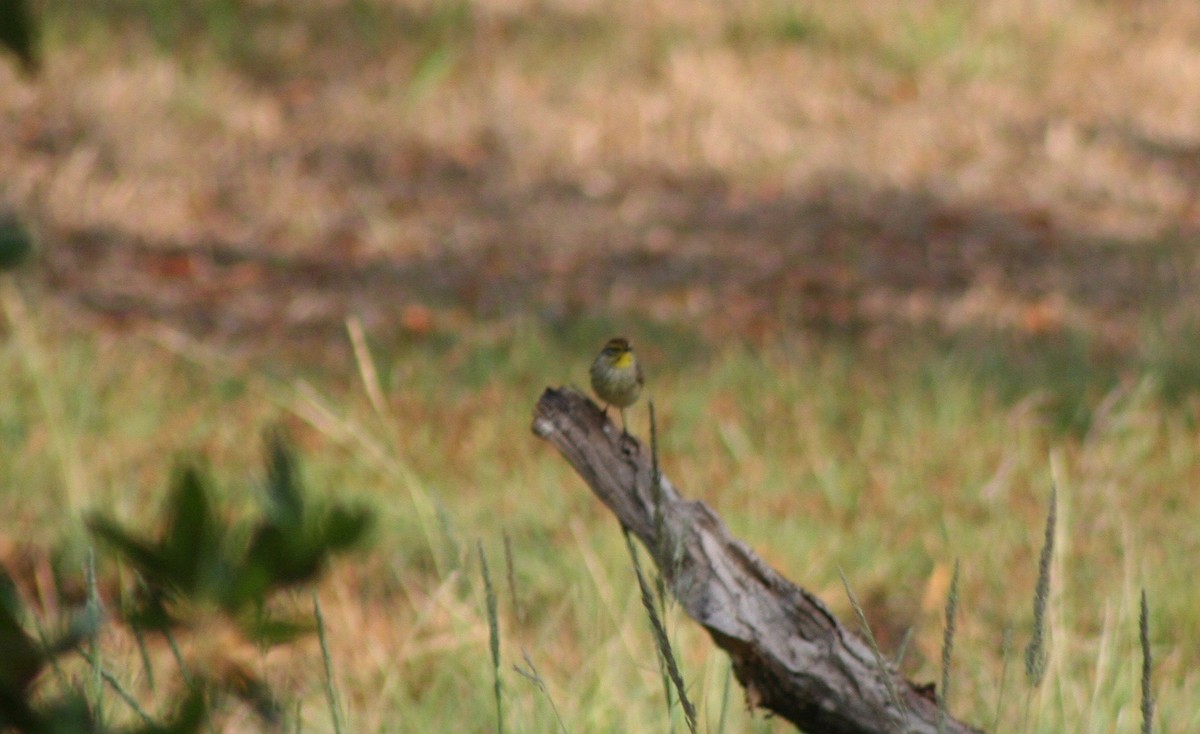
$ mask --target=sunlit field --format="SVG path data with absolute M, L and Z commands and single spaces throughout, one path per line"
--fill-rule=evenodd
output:
M 118 688 L 157 715 L 180 693 L 179 660 L 162 639 L 140 644 L 115 620 L 133 576 L 84 526 L 95 511 L 154 533 L 177 466 L 197 461 L 213 479 L 222 517 L 253 514 L 263 501 L 263 431 L 280 426 L 295 444 L 310 495 L 370 508 L 376 520 L 365 546 L 332 562 L 314 586 L 291 590 L 271 604 L 309 617 L 320 600 L 331 675 L 316 637 L 242 654 L 280 699 L 284 731 L 685 732 L 679 706 L 668 708 L 656 651 L 619 525 L 556 452 L 529 432 L 533 406 L 546 386 L 587 385 L 587 364 L 610 335 L 628 335 L 646 367 L 646 397 L 629 411 L 631 433 L 648 441 L 648 400 L 654 401 L 663 470 L 687 496 L 705 501 L 768 563 L 825 601 L 849 628 L 860 627 L 840 576 L 844 574 L 883 652 L 913 681 L 941 681 L 944 614 L 954 564 L 960 568 L 949 712 L 993 732 L 1141 732 L 1140 594 L 1147 596 L 1156 732 L 1200 731 L 1200 612 L 1192 578 L 1200 548 L 1200 361 L 1197 275 L 1200 113 L 1191 90 L 1200 78 L 1200 10 L 1191 4 L 1061 3 L 1052 10 L 1016 3 L 750 3 L 294 2 L 67 3 L 39 2 L 45 68 L 32 80 L 0 60 L 0 198 L 28 221 L 40 248 L 33 262 L 0 277 L 0 554 L 29 613 L 26 626 L 54 628 L 88 600 L 88 558 L 110 618 L 93 646 L 112 683 L 79 658 L 39 682 L 44 695 L 81 686 L 110 723 L 139 721 Z M 677 608 L 666 622 L 704 732 L 792 731 L 746 702 L 723 653 Z M 1039 686 L 1029 685 L 1025 661 L 1052 487 L 1058 503 L 1047 612 L 1048 668 Z M 263 725 L 247 707 L 226 699 L 217 708 L 220 731 L 259 731 Z M 500 651 L 498 718 L 482 557 L 496 598 Z M 204 635 L 179 635 L 185 659 Z

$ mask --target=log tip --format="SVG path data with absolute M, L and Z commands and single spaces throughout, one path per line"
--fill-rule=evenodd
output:
M 573 387 L 547 387 L 535 405 L 531 430 L 538 437 L 545 438 L 556 430 L 555 419 L 569 414 L 577 408 L 579 404 L 587 402 L 586 396 Z
M 577 431 L 582 430 L 589 434 L 595 429 L 611 440 L 622 439 L 622 444 L 632 440 L 632 437 L 622 434 L 615 424 L 608 419 L 604 410 L 590 399 L 589 396 L 574 386 L 546 387 L 534 408 L 531 429 L 534 434 L 540 438 L 546 439 L 553 434 L 570 430 Z

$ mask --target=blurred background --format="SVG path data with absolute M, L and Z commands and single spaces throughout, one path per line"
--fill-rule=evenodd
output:
M 48 62 L 37 81 L 21 80 L 15 63 L 4 66 L 2 170 L 5 199 L 36 220 L 48 244 L 40 274 L 64 303 L 114 322 L 149 319 L 228 339 L 338 334 L 347 313 L 380 331 L 526 314 L 555 325 L 602 312 L 654 323 L 690 322 L 710 336 L 760 342 L 794 329 L 884 336 L 898 326 L 1087 336 L 1099 348 L 1138 349 L 1151 306 L 1185 322 L 1195 310 L 1193 238 L 1197 228 L 1198 147 L 1196 13 L 1190 3 L 885 3 L 822 5 L 769 0 L 739 3 L 263 1 L 55 3 L 37 3 Z
M 385 731 L 401 710 L 430 726 L 489 727 L 490 701 L 444 710 L 491 673 L 474 658 L 487 632 L 471 589 L 444 590 L 450 572 L 471 568 L 471 538 L 499 547 L 499 517 L 517 545 L 511 636 L 538 657 L 574 731 L 662 730 L 652 650 L 646 644 L 623 547 L 604 512 L 550 452 L 523 433 L 543 386 L 586 382 L 586 366 L 607 336 L 629 335 L 642 356 L 662 423 L 665 466 L 684 491 L 707 500 L 770 561 L 851 619 L 837 573 L 843 567 L 889 646 L 917 629 L 908 672 L 932 680 L 949 567 L 960 555 L 965 566 L 964 657 L 973 661 L 951 706 L 979 725 L 1019 721 L 1020 706 L 997 705 L 1013 648 L 1021 654 L 1050 482 L 1065 494 L 1059 695 L 1038 697 L 1030 730 L 1133 731 L 1135 591 L 1147 585 L 1163 647 L 1159 682 L 1168 731 L 1200 726 L 1192 709 L 1200 677 L 1182 662 L 1198 650 L 1200 618 L 1178 585 L 1200 546 L 1197 518 L 1200 273 L 1200 4 L 1171 0 L 837 2 L 628 0 L 37 0 L 41 69 L 30 75 L 11 54 L 0 63 L 0 200 L 35 232 L 38 253 L 14 278 L 29 312 L 8 312 L 0 479 L 29 489 L 4 501 L 41 540 L 72 536 L 45 496 L 68 490 L 74 510 L 97 500 L 145 516 L 175 452 L 201 450 L 232 477 L 257 465 L 252 437 L 268 420 L 289 422 L 312 461 L 312 478 L 376 502 L 387 520 L 368 562 L 331 586 L 338 622 L 348 651 L 368 632 L 389 653 L 342 674 L 361 731 Z M 721 707 L 722 661 L 682 618 L 680 630 L 708 706 Z M 517 730 L 546 731 L 550 710 L 514 675 Z M 44 562 L 13 528 L 0 548 L 33 568 Z M 738 731 L 783 730 L 736 703 Z M 300 670 L 282 684 L 313 696 Z

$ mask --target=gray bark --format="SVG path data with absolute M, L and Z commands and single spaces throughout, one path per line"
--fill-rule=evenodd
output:
M 886 663 L 883 671 L 867 642 L 843 626 L 819 599 L 766 565 L 746 544 L 732 536 L 719 516 L 703 502 L 686 500 L 664 476 L 656 493 L 650 447 L 618 430 L 595 404 L 575 389 L 546 389 L 534 411 L 533 432 L 557 448 L 597 496 L 648 549 L 684 611 L 707 630 L 716 644 L 729 654 L 735 675 L 751 705 L 771 710 L 801 730 L 815 734 L 938 733 L 939 710 L 931 686 L 921 687 L 904 679 Z M 953 734 L 980 732 L 946 715 L 941 731 Z

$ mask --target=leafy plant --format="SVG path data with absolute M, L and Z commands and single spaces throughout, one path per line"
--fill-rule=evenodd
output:
M 227 521 L 214 510 L 208 478 L 196 465 L 183 466 L 174 480 L 158 536 L 150 539 L 98 513 L 87 520 L 90 530 L 136 571 L 141 583 L 132 601 L 122 612 L 123 620 L 139 631 L 159 632 L 173 639 L 177 632 L 194 632 L 201 680 L 215 689 L 233 693 L 269 720 L 278 717 L 278 708 L 267 685 L 252 671 L 245 652 L 286 643 L 314 629 L 309 620 L 288 617 L 267 610 L 271 594 L 315 580 L 332 556 L 358 544 L 372 521 L 369 511 L 341 506 L 314 507 L 305 500 L 292 450 L 278 433 L 268 435 L 266 495 L 263 515 L 247 529 Z
M 36 639 L 24 630 L 20 618 L 27 616 L 10 576 L 0 568 L 0 662 L 0 730 L 23 732 L 30 734 L 68 734 L 110 731 L 100 724 L 82 690 L 72 690 L 54 699 L 36 695 L 36 683 L 46 668 L 54 665 L 57 658 L 78 649 L 80 644 L 94 636 L 100 625 L 100 615 L 91 611 L 76 615 L 66 630 L 50 641 Z M 206 719 L 204 700 L 199 692 L 193 692 L 178 709 L 170 722 L 163 724 L 149 723 L 140 728 L 132 730 L 130 734 L 191 734 L 198 731 Z

